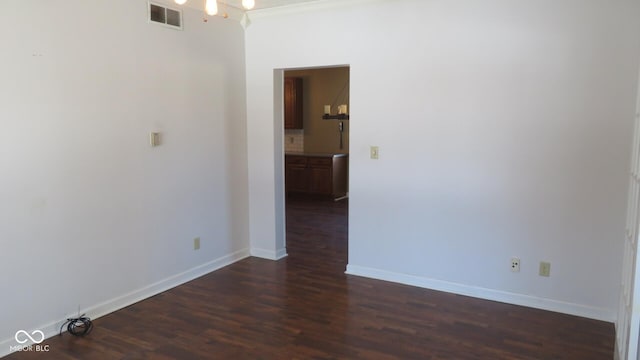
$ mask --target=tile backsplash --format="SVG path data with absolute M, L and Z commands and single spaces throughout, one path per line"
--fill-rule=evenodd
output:
M 285 149 L 283 150 L 286 152 L 304 152 L 304 129 L 285 129 L 284 138 Z

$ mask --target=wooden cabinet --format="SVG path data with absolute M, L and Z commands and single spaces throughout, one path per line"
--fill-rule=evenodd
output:
M 303 129 L 303 103 L 302 78 L 286 77 L 284 84 L 284 129 Z
M 298 155 L 287 155 L 285 158 L 285 186 L 287 193 L 301 193 L 326 196 L 336 199 L 346 196 L 347 190 L 347 181 L 348 155 L 342 154 L 335 155 L 316 155 L 312 156 Z
M 290 157 L 286 156 L 286 165 L 285 182 L 287 191 L 296 192 L 309 192 L 310 173 L 307 168 L 307 157 L 297 156 Z
M 327 157 L 308 157 L 308 165 L 310 181 L 309 186 L 309 192 L 317 194 L 331 195 L 333 188 L 332 174 L 333 170 L 333 158 Z

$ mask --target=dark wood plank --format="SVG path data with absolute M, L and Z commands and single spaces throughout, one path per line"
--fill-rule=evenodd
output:
M 593 320 L 346 275 L 344 273 L 347 256 L 347 201 L 338 202 L 292 198 L 287 203 L 287 229 L 289 257 L 278 262 L 249 258 L 95 321 L 95 328 L 88 338 L 75 338 L 67 334 L 47 340 L 50 350 L 45 358 L 62 359 L 582 359 L 611 359 L 613 355 L 614 330 L 612 324 Z M 43 354 L 23 352 L 10 355 L 8 359 L 44 359 Z

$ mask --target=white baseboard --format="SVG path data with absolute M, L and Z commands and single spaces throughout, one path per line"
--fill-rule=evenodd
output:
M 347 269 L 346 274 L 393 282 L 472 297 L 528 307 L 563 313 L 588 318 L 609 322 L 614 322 L 615 318 L 615 314 L 612 310 L 584 305 L 514 293 L 507 292 L 438 280 L 406 274 L 398 273 L 355 265 L 347 265 Z
M 116 311 L 190 281 L 241 260 L 250 256 L 250 249 L 243 249 L 198 266 L 139 289 L 85 309 L 82 311 L 92 320 Z M 50 323 L 33 327 L 43 332 L 46 339 L 58 334 L 61 326 L 64 322 L 64 318 Z M 0 341 L 0 358 L 12 352 L 10 347 L 18 345 L 13 337 Z M 69 314 L 65 317 L 70 317 L 77 316 L 77 314 Z M 23 344 L 24 345 L 30 345 L 30 342 Z
M 251 248 L 250 252 L 252 257 L 257 257 L 265 259 L 277 261 L 287 256 L 286 248 L 280 249 L 276 251 L 258 248 Z

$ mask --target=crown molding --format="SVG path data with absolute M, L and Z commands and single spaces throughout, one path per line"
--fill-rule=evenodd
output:
M 316 1 L 269 8 L 252 10 L 246 12 L 249 22 L 263 18 L 291 15 L 293 14 L 318 11 L 331 9 L 335 9 L 358 6 L 375 3 L 388 2 L 394 2 L 400 0 L 320 0 Z

